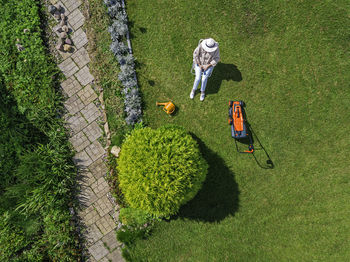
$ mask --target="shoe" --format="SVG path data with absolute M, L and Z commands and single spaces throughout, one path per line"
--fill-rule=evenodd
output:
M 192 89 L 191 93 L 190 94 L 190 99 L 193 99 L 195 94 L 195 90 Z
M 200 96 L 200 101 L 203 101 L 205 97 L 205 93 L 203 91 Z

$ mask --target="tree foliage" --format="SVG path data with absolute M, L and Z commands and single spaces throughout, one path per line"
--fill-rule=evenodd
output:
M 120 187 L 130 207 L 140 209 L 149 213 L 155 216 L 169 216 L 176 213 L 181 206 L 193 198 L 201 187 L 202 183 L 205 179 L 208 167 L 200 152 L 196 141 L 182 128 L 174 126 L 165 126 L 155 130 L 148 128 L 138 129 L 133 131 L 126 139 L 122 147 L 117 167 L 119 172 Z

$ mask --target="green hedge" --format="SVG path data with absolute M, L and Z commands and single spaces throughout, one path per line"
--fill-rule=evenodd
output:
M 174 126 L 165 126 L 155 130 L 150 128 L 136 129 L 127 137 L 122 147 L 117 167 L 119 174 L 120 187 L 125 197 L 126 202 L 133 208 L 141 209 L 155 216 L 163 216 L 167 217 L 177 212 L 181 206 L 193 198 L 201 187 L 202 183 L 206 176 L 208 165 L 202 157 L 197 144 L 195 140 L 182 128 Z
M 56 114 L 61 107 L 62 96 L 54 88 L 58 85 L 55 81 L 58 70 L 56 65 L 48 54 L 41 37 L 43 33 L 41 26 L 45 23 L 40 19 L 41 7 L 36 0 L 0 0 L 0 152 L 0 261 L 80 261 L 79 245 L 75 227 L 69 209 L 75 205 L 73 201 L 76 171 L 71 159 L 73 154 L 69 145 L 62 121 Z M 16 42 L 24 47 L 24 51 L 17 51 Z

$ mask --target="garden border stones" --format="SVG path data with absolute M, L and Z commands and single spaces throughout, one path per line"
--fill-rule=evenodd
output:
M 72 29 L 68 27 L 68 23 L 67 22 L 68 18 L 66 15 L 66 10 L 61 3 L 57 3 L 56 5 L 49 5 L 48 8 L 48 12 L 52 14 L 55 19 L 55 20 L 60 23 L 56 26 L 54 28 L 55 33 L 59 36 L 59 39 L 57 44 L 56 47 L 57 50 L 63 52 L 72 52 L 74 51 L 73 47 L 73 43 L 69 36 L 69 34 L 72 30 Z

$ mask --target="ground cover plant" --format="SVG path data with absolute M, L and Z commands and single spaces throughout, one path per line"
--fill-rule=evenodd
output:
M 1 0 L 0 21 L 0 141 L 0 170 L 1 174 L 0 195 L 0 261 L 79 261 L 80 255 L 78 239 L 70 210 L 74 207 L 73 194 L 76 171 L 71 161 L 72 153 L 67 141 L 67 136 L 59 115 L 61 107 L 61 96 L 55 88 L 58 86 L 57 77 L 58 70 L 52 58 L 48 55 L 42 39 L 44 19 L 38 1 L 30 0 L 19 1 Z
M 347 261 L 350 257 L 349 178 L 349 91 L 350 76 L 348 69 L 350 65 L 349 48 L 350 22 L 348 1 L 219 1 L 158 1 L 134 0 L 128 2 L 128 14 L 131 24 L 133 49 L 140 65 L 137 72 L 144 103 L 144 119 L 150 127 L 155 128 L 170 123 L 181 125 L 195 137 L 209 166 L 207 178 L 197 196 L 180 210 L 180 214 L 170 220 L 157 223 L 148 239 L 136 241 L 128 251 L 131 261 L 326 261 L 332 260 Z M 248 120 L 274 164 L 274 169 L 263 169 L 256 162 L 264 163 L 266 156 L 262 149 L 255 152 L 256 160 L 251 156 L 236 153 L 227 122 L 228 103 L 229 99 L 245 101 Z M 192 53 L 199 39 L 212 37 L 219 42 L 222 61 L 215 69 L 208 83 L 206 100 L 201 103 L 198 94 L 193 101 L 188 98 L 194 78 L 189 72 L 192 64 Z M 178 108 L 177 114 L 171 118 L 154 105 L 156 101 L 167 101 L 171 99 Z

